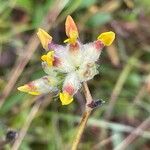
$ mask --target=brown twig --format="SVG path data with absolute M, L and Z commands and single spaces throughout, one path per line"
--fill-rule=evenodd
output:
M 25 67 L 29 61 L 33 54 L 37 48 L 39 44 L 39 40 L 37 40 L 37 37 L 35 33 L 29 40 L 29 42 L 24 48 L 24 55 L 23 55 L 19 57 L 17 62 L 13 69 L 11 71 L 9 75 L 9 77 L 11 77 L 8 82 L 3 91 L 1 96 L 0 97 L 0 107 L 2 106 L 6 98 L 8 97 L 16 82 L 23 71 Z M 53 6 L 50 10 L 45 18 L 44 20 L 43 18 L 43 23 L 41 27 L 45 29 L 46 30 L 50 30 L 51 27 L 54 22 L 66 4 L 63 0 L 56 0 L 54 5 Z
M 93 149 L 94 150 L 98 150 L 102 147 L 103 147 L 111 142 L 115 136 L 116 135 L 113 135 L 103 140 L 99 143 L 94 146 Z
M 145 84 L 142 86 L 141 87 L 139 91 L 135 97 L 133 101 L 133 105 L 138 104 L 143 97 L 144 97 L 146 89 L 145 88 Z
M 148 83 L 147 82 L 148 77 L 149 79 L 150 74 L 148 74 L 145 78 L 145 80 L 143 84 L 143 86 L 142 84 L 138 92 L 133 100 L 133 106 L 138 106 L 144 109 L 149 112 L 150 112 L 149 107 L 144 107 L 147 105 L 143 105 L 144 103 L 143 104 L 142 100 L 145 96 L 148 91 L 147 88 L 147 84 L 150 84 Z
M 143 132 L 143 130 L 148 129 L 146 128 L 150 128 L 150 117 L 148 117 L 145 121 L 140 124 L 128 137 L 127 135 L 127 138 L 123 140 L 123 142 L 118 145 L 114 150 L 124 150 L 137 138 L 139 134 Z
M 141 85 L 141 86 L 133 101 L 133 105 L 138 104 L 145 95 L 147 91 L 146 89 L 146 85 L 147 83 L 148 85 L 147 80 L 150 76 L 150 73 L 148 73 L 148 74 L 145 78 L 143 85 Z
M 89 90 L 88 86 L 86 82 L 84 82 L 83 85 L 84 89 L 84 93 L 86 100 L 86 105 L 85 112 L 84 112 L 80 123 L 78 129 L 76 136 L 73 142 L 71 150 L 77 150 L 77 148 L 79 144 L 81 138 L 87 122 L 92 110 L 93 109 L 89 107 L 88 104 L 90 104 L 93 100 L 93 99 Z

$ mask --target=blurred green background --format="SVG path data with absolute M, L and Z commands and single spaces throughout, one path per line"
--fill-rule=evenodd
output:
M 150 0 L 56 0 L 0 0 L 0 93 L 3 104 L 0 110 L 0 141 L 3 141 L 8 130 L 18 131 L 25 126 L 28 130 L 19 149 L 22 150 L 54 150 L 69 149 L 76 133 L 76 129 L 81 115 L 84 110 L 85 101 L 81 91 L 76 96 L 76 100 L 70 106 L 61 106 L 60 102 L 55 95 L 47 95 L 41 98 L 43 99 L 32 121 L 28 127 L 26 123 L 30 117 L 31 109 L 33 110 L 33 105 L 36 104 L 37 98 L 17 91 L 17 87 L 34 79 L 41 77 L 44 73 L 41 67 L 40 55 L 45 53 L 40 44 L 38 48 L 34 49 L 35 45 L 40 41 L 33 36 L 39 27 L 44 26 L 45 29 L 50 29 L 49 33 L 53 36 L 55 41 L 62 44 L 66 37 L 64 27 L 64 22 L 67 15 L 71 15 L 74 19 L 79 29 L 80 39 L 83 43 L 95 40 L 100 32 L 112 30 L 116 33 L 116 39 L 112 46 L 104 49 L 99 61 L 100 66 L 99 69 L 100 74 L 94 77 L 94 79 L 88 82 L 92 94 L 94 99 L 102 99 L 106 101 L 104 105 L 94 110 L 90 118 L 79 147 L 80 150 L 113 150 L 126 136 L 132 132 L 134 128 L 141 124 L 145 119 L 149 117 L 150 107 Z M 129 145 L 127 149 L 132 150 L 146 150 L 150 149 L 150 130 L 142 132 L 139 138 Z M 27 64 L 20 73 L 14 71 L 21 61 L 23 63 L 25 58 Z M 2 149 L 11 149 L 12 143 L 4 145 Z M 32 57 L 28 59 L 28 54 Z M 14 76 L 18 76 L 15 81 Z M 15 84 L 10 89 L 9 86 Z

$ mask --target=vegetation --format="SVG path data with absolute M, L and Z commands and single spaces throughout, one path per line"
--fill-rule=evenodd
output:
M 101 66 L 97 69 L 101 72 L 88 82 L 89 88 L 94 100 L 104 100 L 105 104 L 93 110 L 89 118 L 78 148 L 80 150 L 95 150 L 104 149 L 108 150 L 112 149 L 147 150 L 150 148 L 149 142 L 150 136 L 149 127 L 150 129 L 150 112 L 149 108 L 150 102 L 150 31 L 150 0 L 107 0 L 105 1 L 99 0 L 10 0 L 0 0 L 0 149 L 5 149 L 7 150 L 16 148 L 16 142 L 20 146 L 19 150 L 51 150 L 70 149 L 76 134 L 78 125 L 85 108 L 85 99 L 82 88 L 76 95 L 75 99 L 69 106 L 62 106 L 57 94 L 51 93 L 40 96 L 32 96 L 18 91 L 17 87 L 35 79 L 37 79 L 45 75 L 41 66 L 40 56 L 45 52 L 40 44 L 36 34 L 38 27 L 42 28 L 49 32 L 54 38 L 55 42 L 61 44 L 66 38 L 64 27 L 64 23 L 67 16 L 71 15 L 74 19 L 79 29 L 80 39 L 83 43 L 94 41 L 98 34 L 107 31 L 112 31 L 116 33 L 116 38 L 112 45 L 104 49 L 98 62 Z

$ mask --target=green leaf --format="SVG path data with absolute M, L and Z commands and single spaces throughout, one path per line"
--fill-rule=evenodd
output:
M 0 113 L 5 113 L 9 111 L 10 109 L 11 111 L 11 109 L 14 105 L 20 101 L 22 101 L 25 97 L 25 93 L 19 92 L 18 92 L 14 94 L 7 99 L 0 111 Z
M 46 75 L 44 71 L 41 69 L 36 71 L 32 74 L 31 79 L 31 80 L 35 80 L 39 78 L 41 78 L 41 77 Z
M 87 8 L 96 3 L 96 0 L 82 0 L 80 7 L 81 8 Z
M 112 133 L 113 137 L 112 135 L 112 141 L 113 147 L 115 150 L 115 147 L 119 145 L 123 140 L 124 138 L 122 133 L 117 131 L 117 130 L 118 129 L 112 131 Z
M 46 15 L 50 7 L 52 7 L 53 3 L 52 5 L 52 0 L 48 0 L 44 3 L 38 3 L 34 6 L 34 10 L 32 18 L 32 24 L 35 28 L 40 26 L 41 22 L 42 22 L 44 17 L 45 17 L 45 13 Z
M 32 13 L 33 7 L 33 1 L 31 0 L 17 0 L 16 2 L 16 6 L 22 8 L 28 12 L 28 13 Z
M 136 3 L 136 7 L 141 7 L 139 8 L 143 7 L 142 10 L 143 8 L 144 12 L 148 12 L 149 14 L 150 10 L 150 6 L 149 8 L 150 4 L 150 0 L 141 0 L 143 1 L 139 0 L 136 0 L 135 3 Z
M 7 9 L 9 2 L 7 1 L 0 1 L 0 5 L 1 3 L 0 8 L 0 13 L 1 13 Z
M 33 16 L 33 20 L 32 18 L 33 22 L 32 25 L 35 27 L 39 26 L 43 18 L 45 13 L 44 14 L 45 10 L 44 12 L 44 7 L 39 4 L 35 6 L 35 10 Z
M 139 86 L 141 82 L 141 76 L 136 73 L 131 73 L 128 77 L 126 83 L 127 84 L 132 87 L 139 87 Z
M 101 26 L 111 21 L 112 19 L 112 17 L 110 13 L 96 13 L 95 15 L 90 18 L 89 19 L 86 24 L 90 27 L 96 27 Z
M 59 21 L 57 22 L 60 22 L 64 20 L 64 17 L 65 19 L 67 15 L 71 14 L 77 9 L 80 7 L 82 0 L 70 0 L 67 4 L 63 11 L 59 17 Z

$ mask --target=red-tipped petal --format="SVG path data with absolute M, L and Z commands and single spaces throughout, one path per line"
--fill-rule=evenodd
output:
M 70 15 L 69 16 L 68 15 L 65 23 L 66 35 L 70 38 L 77 38 L 78 36 L 78 30 L 76 25 L 74 21 Z

